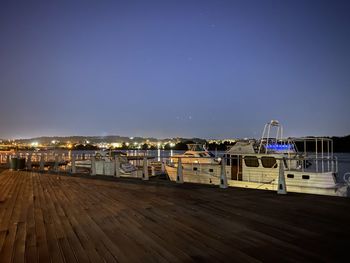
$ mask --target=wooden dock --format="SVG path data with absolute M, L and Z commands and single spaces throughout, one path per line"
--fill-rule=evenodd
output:
M 112 181 L 30 172 L 12 172 L 7 170 L 0 173 L 0 262 L 174 262 L 248 262 L 300 261 L 334 262 L 348 256 L 348 246 L 350 238 L 350 199 L 333 197 L 298 194 L 278 195 L 274 192 L 235 188 L 223 189 L 203 185 L 179 184 L 162 181 L 149 181 L 117 179 Z

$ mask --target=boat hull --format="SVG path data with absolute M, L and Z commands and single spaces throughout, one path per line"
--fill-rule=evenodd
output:
M 323 187 L 315 185 L 299 185 L 286 178 L 286 187 L 288 192 L 312 194 L 334 196 L 348 197 L 349 187 L 346 185 L 337 184 L 335 185 L 328 185 Z M 197 171 L 193 171 L 192 167 L 186 167 L 184 164 L 183 169 L 183 178 L 184 182 L 193 183 L 215 185 L 220 185 L 220 173 L 221 169 L 220 165 L 216 165 L 212 167 L 214 173 L 203 172 Z M 226 172 L 228 184 L 229 187 L 236 187 L 253 189 L 264 190 L 277 191 L 278 185 L 278 174 L 273 174 L 271 175 L 273 179 L 265 182 L 258 182 L 239 180 L 232 180 L 226 168 Z M 166 170 L 170 180 L 175 182 L 177 178 L 177 167 L 166 165 Z

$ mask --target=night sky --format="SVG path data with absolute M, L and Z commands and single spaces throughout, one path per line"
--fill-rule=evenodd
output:
M 350 1 L 318 1 L 314 0 L 270 1 L 213 1 L 56 1 L 8 1 L 0 0 L 0 138 L 26 138 L 44 135 L 94 135 L 101 136 L 112 134 L 129 136 L 226 138 L 245 137 L 260 137 L 265 122 L 277 118 L 284 126 L 287 136 L 320 135 L 345 135 L 350 133 Z

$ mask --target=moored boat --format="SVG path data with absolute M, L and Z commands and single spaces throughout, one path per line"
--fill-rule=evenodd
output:
M 94 154 L 96 169 L 96 174 L 109 175 L 115 174 L 114 173 L 115 166 L 114 162 L 114 158 L 118 158 L 119 162 L 119 171 L 120 176 L 131 177 L 139 177 L 142 175 L 135 166 L 129 162 L 126 154 L 120 151 L 102 150 L 98 151 Z M 75 160 L 75 168 L 91 169 L 92 163 L 91 158 L 84 160 Z M 69 162 L 68 166 L 71 167 L 71 162 Z
M 245 140 L 236 142 L 230 149 L 226 151 L 222 161 L 225 162 L 225 172 L 227 180 L 229 186 L 268 190 L 277 190 L 278 186 L 278 181 L 281 165 L 284 173 L 287 191 L 293 192 L 340 196 L 347 196 L 348 192 L 348 187 L 346 184 L 337 182 L 336 178 L 338 170 L 337 158 L 333 154 L 333 143 L 331 139 L 327 138 L 310 137 L 304 138 L 283 138 L 283 129 L 277 120 L 273 120 L 265 125 L 261 139 L 259 141 L 253 140 Z M 181 157 L 176 158 L 181 159 L 183 179 L 186 182 L 213 184 L 220 185 L 221 164 L 217 163 L 207 163 L 183 162 Z M 177 163 L 173 165 L 166 164 L 166 170 L 170 179 L 176 182 L 178 170 Z M 303 150 L 298 152 L 298 148 Z

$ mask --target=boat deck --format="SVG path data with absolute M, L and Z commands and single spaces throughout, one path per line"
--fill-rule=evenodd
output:
M 344 198 L 299 194 L 278 195 L 274 192 L 235 188 L 223 189 L 216 187 L 189 184 L 177 185 L 171 182 L 158 180 L 146 182 L 128 179 L 103 180 L 29 172 L 12 172 L 7 170 L 0 173 L 0 262 L 151 262 L 170 261 L 175 262 L 282 261 L 339 261 L 348 254 L 348 243 L 350 236 L 350 199 Z

